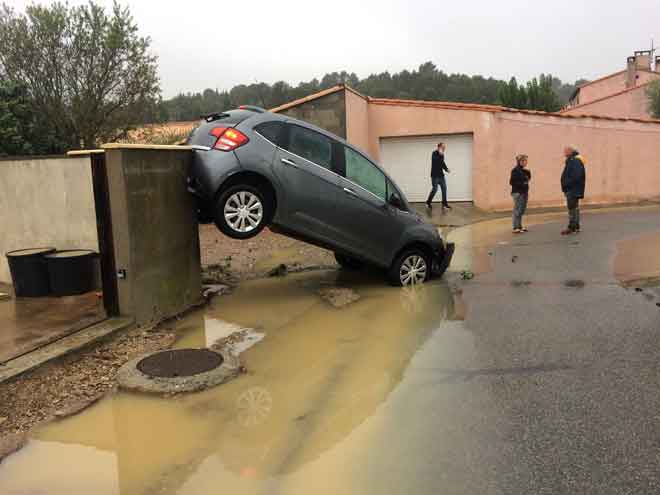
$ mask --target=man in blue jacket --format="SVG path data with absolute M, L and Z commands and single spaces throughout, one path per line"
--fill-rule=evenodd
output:
M 569 223 L 567 228 L 560 233 L 563 235 L 577 234 L 580 230 L 579 202 L 584 196 L 586 176 L 584 164 L 584 160 L 576 149 L 572 147 L 565 147 L 564 154 L 566 158 L 565 165 L 561 178 L 561 184 L 562 190 L 566 197 L 569 216 Z
M 432 153 L 431 174 L 432 189 L 427 199 L 426 204 L 430 211 L 432 207 L 432 201 L 437 191 L 438 186 L 440 186 L 442 194 L 442 206 L 443 208 L 451 209 L 451 208 L 447 201 L 447 190 L 444 172 L 450 172 L 445 162 L 444 156 L 445 150 L 445 146 L 442 142 L 437 144 L 437 149 Z

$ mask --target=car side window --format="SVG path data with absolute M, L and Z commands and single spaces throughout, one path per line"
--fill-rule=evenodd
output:
M 324 135 L 303 127 L 291 124 L 289 132 L 288 146 L 285 148 L 290 152 L 330 170 L 332 165 L 332 140 Z
M 386 176 L 376 166 L 360 154 L 348 147 L 344 147 L 345 161 L 345 175 L 347 179 L 357 184 L 375 195 L 385 201 L 387 200 L 387 195 Z
M 403 200 L 400 194 L 394 186 L 390 180 L 387 180 L 387 203 L 403 211 L 406 211 Z
M 266 122 L 260 124 L 255 127 L 255 131 L 268 140 L 277 146 L 281 146 L 281 140 L 282 132 L 284 124 L 278 121 L 272 121 Z

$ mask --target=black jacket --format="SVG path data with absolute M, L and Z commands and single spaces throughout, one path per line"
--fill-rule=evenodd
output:
M 431 177 L 440 177 L 444 176 L 444 171 L 450 172 L 445 162 L 444 158 L 444 154 L 439 153 L 436 149 L 432 154 L 432 158 Z
M 561 177 L 561 186 L 564 194 L 577 198 L 583 198 L 584 196 L 586 177 L 585 168 L 582 160 L 578 157 L 579 154 L 576 150 L 571 156 L 566 159 L 565 167 Z
M 529 182 L 531 179 L 531 172 L 518 165 L 511 170 L 510 184 L 512 187 L 512 193 L 518 193 L 527 194 L 529 190 Z

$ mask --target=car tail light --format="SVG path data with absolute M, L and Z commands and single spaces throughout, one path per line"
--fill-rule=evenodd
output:
M 211 130 L 209 134 L 218 137 L 213 147 L 213 148 L 224 151 L 232 151 L 245 144 L 250 140 L 241 132 L 233 128 L 220 127 L 216 127 Z

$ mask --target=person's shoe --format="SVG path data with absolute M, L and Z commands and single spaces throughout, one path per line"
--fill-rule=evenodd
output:
M 568 228 L 561 231 L 561 235 L 570 235 L 576 232 L 572 229 Z
M 515 234 L 519 234 L 523 233 L 523 230 L 521 229 L 513 229 L 512 233 Z
M 528 229 L 523 227 L 523 228 L 520 229 L 522 233 L 527 233 L 528 231 Z
M 443 208 L 450 209 L 451 211 L 452 207 L 448 204 L 443 204 Z
M 430 210 L 432 210 L 432 206 L 431 202 L 427 201 L 426 203 L 426 207 Z

